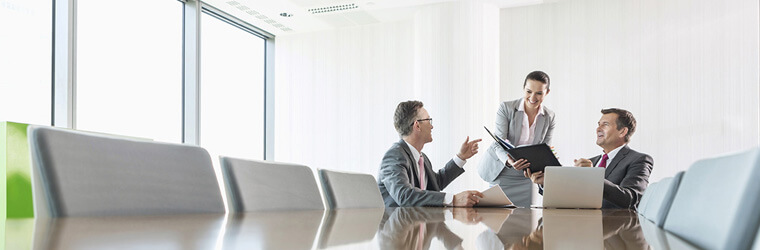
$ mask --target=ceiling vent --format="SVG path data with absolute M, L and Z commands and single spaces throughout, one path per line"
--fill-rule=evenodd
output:
M 347 4 L 330 6 L 315 8 L 308 9 L 309 12 L 313 14 L 317 14 L 333 12 L 348 10 L 355 9 L 359 7 L 359 6 L 353 3 L 349 4 Z
M 226 3 L 231 6 L 237 8 L 237 9 L 270 25 L 273 27 L 286 32 L 293 31 L 292 29 L 261 13 L 237 1 L 227 1 Z

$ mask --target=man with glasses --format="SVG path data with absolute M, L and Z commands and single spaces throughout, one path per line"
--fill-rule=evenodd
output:
M 390 207 L 405 206 L 446 206 L 469 207 L 478 203 L 483 196 L 480 192 L 471 190 L 452 195 L 441 191 L 456 178 L 464 172 L 463 166 L 469 158 L 476 154 L 478 150 L 478 143 L 481 139 L 470 141 L 468 136 L 462 145 L 458 154 L 437 172 L 433 171 L 430 160 L 421 151 L 424 145 L 432 141 L 432 121 L 422 102 L 416 101 L 408 101 L 398 104 L 394 116 L 394 126 L 402 139 L 393 144 L 383 157 L 378 176 L 378 185 L 386 206 Z

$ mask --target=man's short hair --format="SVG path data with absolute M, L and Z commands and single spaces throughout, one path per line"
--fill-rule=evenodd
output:
M 624 138 L 625 142 L 629 142 L 631 137 L 635 131 L 636 127 L 636 121 L 632 113 L 626 110 L 615 108 L 611 108 L 607 109 L 602 109 L 600 113 L 605 114 L 614 113 L 618 115 L 616 122 L 616 129 L 619 130 L 624 127 L 628 128 L 628 132 Z
M 533 71 L 528 74 L 525 79 L 523 87 L 525 87 L 527 83 L 527 80 L 533 80 L 541 82 L 545 84 L 546 84 L 546 89 L 550 89 L 550 80 L 549 75 L 542 71 Z
M 424 104 L 419 101 L 412 100 L 399 103 L 395 111 L 394 116 L 394 126 L 400 136 L 406 136 L 410 134 L 412 130 L 412 126 L 417 119 L 418 111 Z

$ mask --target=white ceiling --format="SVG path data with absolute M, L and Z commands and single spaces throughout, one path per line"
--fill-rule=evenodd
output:
M 384 22 L 389 22 L 411 18 L 416 11 L 428 5 L 455 1 L 457 0 L 357 0 L 353 1 L 339 0 L 205 0 L 204 2 L 269 32 L 275 35 L 284 35 L 343 27 L 353 26 Z M 501 8 L 540 4 L 548 1 L 542 0 L 483 0 L 487 2 Z M 311 13 L 310 9 L 315 11 L 323 11 L 327 9 L 341 9 L 334 11 L 319 13 Z M 283 17 L 280 13 L 289 13 L 291 17 Z

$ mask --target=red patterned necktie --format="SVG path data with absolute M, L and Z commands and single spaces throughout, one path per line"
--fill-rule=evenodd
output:
M 609 159 L 607 154 L 604 154 L 599 165 L 599 167 L 604 168 L 606 168 L 607 164 L 607 160 Z

